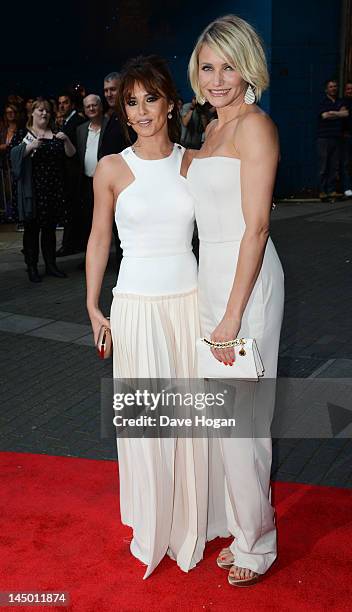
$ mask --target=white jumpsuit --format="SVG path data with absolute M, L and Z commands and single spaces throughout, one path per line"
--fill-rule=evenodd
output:
M 235 274 L 241 240 L 245 229 L 245 223 L 241 206 L 240 159 L 219 156 L 193 159 L 188 174 L 189 189 L 195 200 L 196 214 L 200 243 L 198 295 L 202 336 L 209 337 L 224 315 Z M 216 522 L 221 526 L 223 519 L 223 500 L 225 496 L 226 520 L 228 529 L 236 539 L 230 547 L 235 556 L 236 565 L 264 574 L 276 558 L 276 530 L 274 522 L 274 513 L 270 501 L 271 438 L 267 437 L 254 437 L 218 438 L 218 449 L 213 448 L 214 465 L 210 507 L 218 518 Z M 284 294 L 284 278 L 281 264 L 273 244 L 269 238 L 260 272 L 243 315 L 241 328 L 237 337 L 255 338 L 264 364 L 266 378 L 276 379 L 279 341 L 283 314 Z M 219 477 L 219 458 L 222 465 L 223 477 Z

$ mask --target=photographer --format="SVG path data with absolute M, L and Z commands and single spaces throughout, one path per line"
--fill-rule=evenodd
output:
M 201 106 L 197 102 L 195 96 L 192 99 L 191 103 L 184 104 L 181 113 L 181 119 L 183 127 L 181 144 L 186 148 L 191 149 L 200 149 L 203 139 L 203 134 L 207 124 L 206 117 Z

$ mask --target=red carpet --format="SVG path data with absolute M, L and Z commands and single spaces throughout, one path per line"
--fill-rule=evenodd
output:
M 1 559 L 0 591 L 69 591 L 72 604 L 67 608 L 60 607 L 40 608 L 46 610 L 69 610 L 86 612 L 131 611 L 221 611 L 312 611 L 351 610 L 352 592 L 352 490 L 282 483 L 274 483 L 274 493 L 278 519 L 280 557 L 263 582 L 252 588 L 238 589 L 227 585 L 227 573 L 215 565 L 216 554 L 225 541 L 216 540 L 207 545 L 205 560 L 188 574 L 184 574 L 170 559 L 165 558 L 151 577 L 143 582 L 144 567 L 129 554 L 130 530 L 120 524 L 117 494 L 117 465 L 113 462 L 14 453 L 0 453 L 1 488 L 1 521 L 0 525 Z M 13 609 L 28 611 L 39 608 L 21 606 Z

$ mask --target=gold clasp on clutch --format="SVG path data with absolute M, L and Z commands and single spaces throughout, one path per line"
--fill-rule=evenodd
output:
M 239 351 L 239 355 L 241 356 L 245 356 L 246 354 L 246 352 L 244 348 L 243 347 L 245 343 L 245 341 L 242 337 L 242 339 L 239 339 L 239 344 L 241 345 L 241 349 Z
M 107 351 L 107 336 L 111 336 L 111 332 L 110 328 L 106 326 L 102 326 L 100 330 L 97 345 L 97 350 L 99 355 L 101 359 L 104 359 Z

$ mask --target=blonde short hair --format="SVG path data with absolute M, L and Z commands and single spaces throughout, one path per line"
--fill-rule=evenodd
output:
M 190 81 L 198 102 L 204 103 L 204 98 L 199 85 L 199 54 L 204 43 L 237 70 L 245 81 L 252 86 L 258 102 L 262 93 L 269 85 L 269 78 L 268 69 L 262 42 L 259 36 L 251 25 L 242 19 L 234 15 L 228 15 L 219 18 L 208 25 L 199 37 L 190 59 L 188 71 Z
M 41 106 L 42 106 L 46 109 L 49 114 L 50 112 L 50 116 L 49 125 L 50 123 L 51 118 L 52 120 L 53 112 L 52 106 L 51 104 L 47 99 L 39 97 L 40 98 L 36 98 L 32 104 L 32 108 L 26 126 L 29 130 L 33 125 L 33 113 L 35 109 Z

